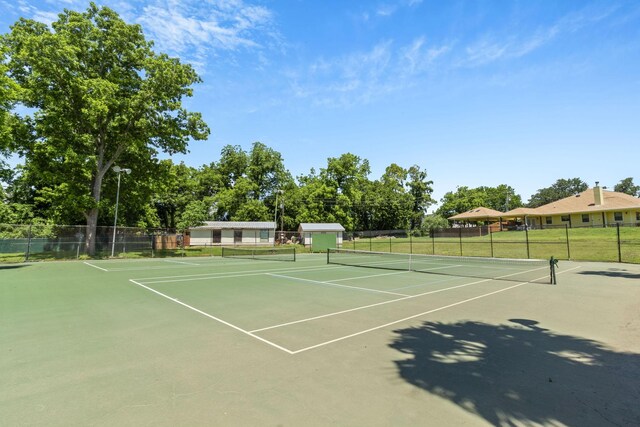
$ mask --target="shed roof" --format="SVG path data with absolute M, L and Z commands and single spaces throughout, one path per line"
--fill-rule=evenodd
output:
M 262 230 L 267 229 L 275 229 L 275 222 L 246 221 L 206 221 L 203 226 L 193 227 L 190 228 L 194 229 L 233 229 L 237 230 L 242 229 Z
M 338 223 L 301 223 L 299 226 L 299 231 L 306 232 L 313 232 L 318 231 L 322 232 L 331 231 L 345 231 L 344 227 Z
M 488 208 L 484 207 L 479 207 L 460 214 L 458 214 L 448 218 L 450 220 L 465 220 L 480 221 L 488 219 L 497 219 L 505 215 L 502 212 Z

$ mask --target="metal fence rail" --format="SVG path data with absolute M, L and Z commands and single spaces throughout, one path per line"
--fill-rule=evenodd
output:
M 640 263 L 640 228 L 635 224 L 616 224 L 606 228 L 571 228 L 567 227 L 541 230 L 493 231 L 489 226 L 452 228 L 437 230 L 430 230 L 425 237 L 421 231 L 414 230 L 374 231 L 345 233 L 342 248 L 407 253 L 442 255 L 497 257 L 502 258 L 530 258 L 545 259 L 553 256 L 559 259 L 572 259 L 577 260 Z
M 41 224 L 24 225 L 0 224 L 0 260 L 11 261 L 29 261 L 45 259 L 77 259 L 89 256 L 87 251 L 86 226 L 39 225 Z M 142 257 L 171 255 L 181 248 L 179 244 L 180 240 L 172 230 L 118 227 L 114 238 L 113 227 L 98 227 L 96 231 L 94 257 L 109 257 L 113 248 L 117 257 L 131 252 Z
M 494 231 L 489 226 L 453 228 L 440 230 L 373 230 L 344 232 L 339 246 L 343 248 L 385 252 L 493 257 L 504 258 L 550 258 L 617 262 L 640 263 L 640 228 L 635 224 L 617 224 L 606 228 L 557 228 L 540 230 Z M 18 262 L 51 259 L 74 259 L 89 258 L 86 242 L 86 226 L 30 225 L 0 224 L 0 261 Z M 197 247 L 189 246 L 189 238 L 173 230 L 118 227 L 113 241 L 113 227 L 97 227 L 94 258 L 108 258 L 113 248 L 115 257 L 160 257 L 202 255 L 219 255 L 219 244 L 209 243 Z M 302 244 L 304 240 L 296 231 L 286 231 L 282 239 L 279 231 L 276 245 Z M 244 241 L 243 245 L 265 246 L 264 242 L 257 236 L 252 242 Z

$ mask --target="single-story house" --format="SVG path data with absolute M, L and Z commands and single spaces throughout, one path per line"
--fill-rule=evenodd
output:
M 635 197 L 624 193 L 605 190 L 597 185 L 575 195 L 532 209 L 528 209 L 524 212 L 509 211 L 503 215 L 508 216 L 516 216 L 525 220 L 529 225 L 542 228 L 558 226 L 581 227 L 604 227 L 617 224 L 634 225 L 640 226 L 640 198 Z
M 273 245 L 275 234 L 275 222 L 233 221 L 206 221 L 203 226 L 192 227 L 189 229 L 190 239 L 190 246 L 229 245 Z
M 565 226 L 574 227 L 604 227 L 617 224 L 640 226 L 640 198 L 635 197 L 624 193 L 605 190 L 597 185 L 580 193 L 536 208 L 517 208 L 504 213 L 480 207 L 470 211 L 447 218 L 456 221 L 488 221 L 519 220 L 531 228 L 539 228 Z
M 328 248 L 337 248 L 342 247 L 344 227 L 338 223 L 301 223 L 299 226 L 298 231 L 305 246 L 311 246 L 313 251 L 322 251 Z

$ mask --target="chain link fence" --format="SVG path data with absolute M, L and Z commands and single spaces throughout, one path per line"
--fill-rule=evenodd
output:
M 66 226 L 42 224 L 22 225 L 0 224 L 0 261 L 33 261 L 47 259 L 76 259 L 89 258 L 87 242 L 87 226 Z M 117 227 L 114 234 L 114 227 L 97 227 L 95 239 L 95 250 L 92 258 L 103 258 L 113 256 L 137 256 L 142 257 L 165 256 L 183 256 L 182 236 L 171 230 L 122 227 Z
M 619 224 L 604 228 L 554 228 L 550 229 L 497 231 L 488 227 L 467 227 L 432 230 L 388 230 L 343 232 L 341 248 L 383 252 L 510 258 L 550 258 L 597 261 L 640 263 L 640 228 L 634 224 Z M 220 254 L 220 244 L 212 243 L 191 245 L 187 235 L 178 234 L 175 230 L 119 227 L 114 231 L 113 227 L 98 227 L 96 232 L 95 253 L 90 257 L 87 251 L 86 226 L 28 225 L 0 224 L 0 261 L 18 262 L 51 259 L 71 259 L 121 257 L 212 256 Z M 304 240 L 298 232 L 288 231 L 277 231 L 275 245 L 304 244 Z M 265 246 L 273 243 L 265 243 L 257 233 L 254 239 L 245 239 L 241 245 Z
M 397 230 L 354 232 L 345 233 L 342 248 L 348 249 L 389 252 L 460 256 L 470 256 L 527 259 L 547 259 L 552 256 L 559 259 L 636 263 L 640 263 L 640 228 L 635 224 L 619 224 L 604 228 L 562 228 L 530 230 L 525 228 L 519 230 L 497 231 L 488 226 L 451 228 L 425 231 L 417 230 Z

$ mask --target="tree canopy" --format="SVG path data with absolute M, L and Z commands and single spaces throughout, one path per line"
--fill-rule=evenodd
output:
M 99 220 L 103 182 L 110 169 L 118 162 L 134 170 L 134 175 L 140 177 L 158 167 L 157 156 L 159 152 L 185 153 L 190 139 L 205 139 L 210 132 L 199 113 L 188 112 L 182 105 L 182 99 L 192 95 L 192 85 L 201 81 L 191 66 L 152 50 L 152 43 L 146 40 L 140 26 L 127 24 L 111 9 L 91 4 L 85 13 L 65 10 L 50 27 L 34 20 L 20 19 L 1 40 L 2 64 L 11 83 L 17 85 L 15 104 L 26 107 L 34 113 L 18 118 L 27 131 L 19 138 L 14 135 L 15 150 L 25 158 L 25 175 L 34 188 L 36 201 L 48 211 L 48 216 L 62 222 L 75 221 L 80 214 L 86 219 L 88 230 L 87 242 L 89 253 L 93 253 L 95 228 Z
M 540 189 L 534 194 L 530 198 L 527 205 L 530 208 L 534 208 L 562 199 L 582 192 L 588 189 L 587 183 L 578 178 L 574 178 L 570 179 L 559 179 L 550 187 Z
M 614 186 L 614 191 L 624 193 L 633 196 L 640 197 L 640 186 L 634 184 L 632 176 L 622 180 Z
M 513 188 L 505 184 L 502 184 L 496 187 L 491 187 L 483 186 L 475 188 L 471 188 L 464 186 L 460 187 L 454 192 L 447 192 L 441 201 L 442 203 L 438 209 L 437 214 L 447 218 L 470 210 L 481 206 L 503 212 L 517 208 L 522 206 L 521 196 L 515 193 Z

